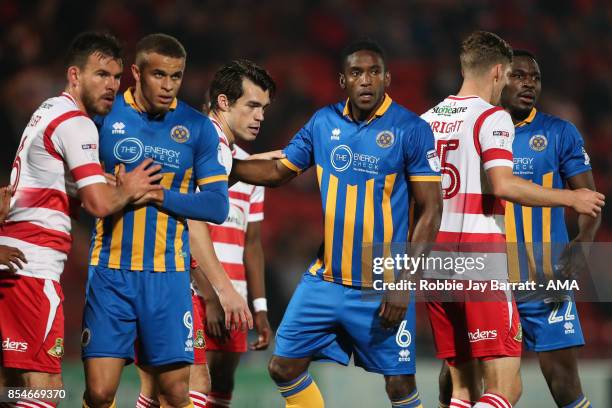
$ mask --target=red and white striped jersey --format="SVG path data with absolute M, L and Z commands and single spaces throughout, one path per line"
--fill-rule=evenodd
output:
M 73 98 L 66 92 L 59 96 L 48 99 L 35 111 L 23 133 L 12 169 L 11 180 L 14 190 L 7 221 L 0 229 L 0 244 L 17 247 L 22 250 L 28 262 L 17 274 L 59 281 L 71 244 L 71 217 L 78 209 L 77 190 L 93 183 L 106 183 L 99 161 L 98 150 L 98 132 L 92 120 L 78 108 Z
M 248 223 L 262 221 L 264 217 L 263 207 L 264 203 L 264 187 L 238 182 L 229 188 L 230 211 L 226 220 L 222 225 L 208 224 L 217 257 L 220 261 L 229 277 L 232 281 L 236 290 L 246 298 L 247 293 L 245 269 L 243 259 L 245 240 Z M 249 157 L 248 153 L 234 144 L 232 152 L 233 157 L 240 159 L 245 159 Z
M 504 203 L 492 195 L 485 171 L 493 167 L 500 166 L 512 168 L 513 164 L 512 147 L 514 128 L 510 115 L 501 108 L 492 105 L 477 96 L 460 97 L 450 96 L 421 116 L 430 124 L 435 137 L 437 151 L 441 161 L 442 184 L 444 201 L 440 231 L 437 237 L 437 242 L 467 243 L 505 243 L 504 210 Z

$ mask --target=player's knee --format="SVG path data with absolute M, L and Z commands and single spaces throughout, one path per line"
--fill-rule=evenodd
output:
M 28 388 L 38 388 L 59 389 L 63 387 L 63 384 L 61 374 L 50 374 L 37 372 L 35 373 L 30 373 L 23 376 L 22 381 L 22 386 Z
M 189 385 L 184 381 L 174 381 L 168 384 L 160 385 L 159 394 L 160 399 L 164 402 L 161 406 L 180 407 L 186 406 L 189 402 Z
M 101 383 L 97 384 L 88 385 L 85 391 L 84 398 L 88 405 L 92 407 L 110 407 L 114 400 L 115 396 L 115 391 L 105 386 Z
M 396 399 L 404 397 L 412 393 L 416 389 L 416 385 L 415 380 L 413 375 L 396 375 L 392 376 L 385 376 L 385 387 L 387 394 L 390 399 Z
M 292 381 L 305 371 L 305 369 L 293 363 L 288 359 L 279 358 L 274 355 L 269 362 L 268 369 L 270 376 L 275 382 L 280 383 Z

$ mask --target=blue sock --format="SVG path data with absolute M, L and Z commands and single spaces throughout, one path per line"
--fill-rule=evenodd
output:
M 581 394 L 576 401 L 573 402 L 562 407 L 563 408 L 592 408 L 592 406 L 589 400 L 582 394 Z
M 391 400 L 391 406 L 394 408 L 422 408 L 422 407 L 418 390 L 415 389 L 410 395 L 397 399 Z

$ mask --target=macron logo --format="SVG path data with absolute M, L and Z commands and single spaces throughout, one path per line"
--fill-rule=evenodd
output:
M 23 342 L 11 341 L 10 338 L 6 338 L 2 343 L 2 349 L 3 351 L 7 351 L 26 352 L 28 348 L 28 344 L 27 342 Z
M 125 124 L 122 122 L 116 122 L 112 125 L 113 131 L 112 129 L 112 134 L 125 134 Z
M 472 343 L 481 341 L 486 340 L 493 340 L 497 338 L 497 330 L 482 330 L 478 329 L 474 332 L 468 332 L 469 342 Z

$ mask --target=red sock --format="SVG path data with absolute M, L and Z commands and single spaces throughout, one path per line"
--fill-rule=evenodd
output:
M 459 399 L 455 398 L 452 398 L 451 401 L 449 408 L 471 408 L 473 404 L 469 401 Z
M 484 393 L 474 406 L 474 408 L 512 408 L 512 405 L 502 396 L 497 394 L 489 393 Z
M 208 403 L 207 408 L 229 408 L 231 403 L 232 393 L 223 393 L 219 392 L 211 391 L 208 396 Z
M 195 408 L 206 408 L 210 406 L 208 405 L 207 404 L 207 395 L 199 392 L 190 390 L 189 395 L 193 404 Z

